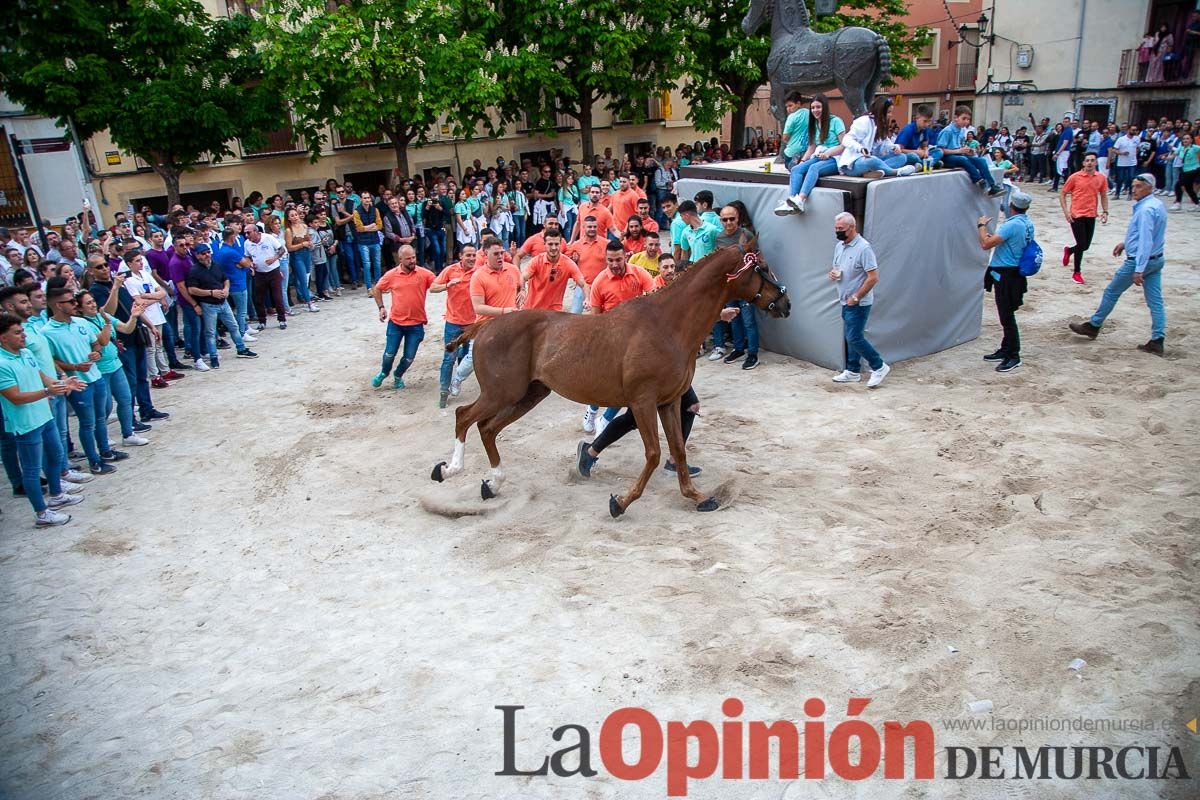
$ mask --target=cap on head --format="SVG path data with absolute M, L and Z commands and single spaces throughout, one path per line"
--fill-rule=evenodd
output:
M 1140 173 L 1133 179 L 1136 181 L 1146 183 L 1152 190 L 1156 188 L 1156 179 L 1154 175 L 1150 173 Z
M 193 252 L 197 255 L 207 253 L 211 253 L 211 248 L 209 244 L 205 243 L 200 243 L 194 246 Z
M 1010 194 L 1009 202 L 1012 207 L 1022 211 L 1027 210 L 1030 206 L 1033 198 L 1028 194 L 1019 191 L 1015 191 Z

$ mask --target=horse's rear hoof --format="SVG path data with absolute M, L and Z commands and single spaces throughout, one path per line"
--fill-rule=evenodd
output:
M 715 497 L 711 497 L 697 505 L 697 511 L 702 512 L 709 512 L 717 510 L 719 507 L 719 502 Z
M 614 495 L 610 495 L 609 509 L 610 513 L 613 518 L 619 518 L 624 513 L 624 509 L 620 505 L 617 499 Z
M 446 461 L 441 461 L 434 465 L 431 474 L 431 479 L 436 482 L 443 482 L 444 478 L 441 470 L 446 466 Z
M 481 496 L 483 500 L 488 500 L 496 497 L 496 493 L 491 488 L 487 480 L 483 480 L 481 483 Z

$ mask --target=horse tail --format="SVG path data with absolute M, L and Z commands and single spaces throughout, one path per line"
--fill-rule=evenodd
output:
M 454 352 L 461 346 L 475 337 L 482 326 L 482 322 L 476 322 L 465 327 L 462 333 L 456 337 L 450 342 L 445 344 L 445 350 L 448 352 Z
M 876 34 L 877 63 L 875 72 L 868 87 L 865 99 L 869 102 L 881 84 L 887 82 L 891 77 L 890 71 L 891 61 L 890 48 L 886 39 L 882 35 Z

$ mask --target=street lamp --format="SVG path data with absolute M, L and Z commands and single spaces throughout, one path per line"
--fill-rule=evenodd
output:
M 994 33 L 990 34 L 986 31 L 989 19 L 985 13 L 981 13 L 977 21 L 977 28 L 972 29 L 965 24 L 959 26 L 958 31 L 960 38 L 959 42 L 975 48 L 982 48 L 985 43 L 990 44 L 994 44 L 995 37 Z M 972 39 L 972 34 L 974 37 L 974 42 Z

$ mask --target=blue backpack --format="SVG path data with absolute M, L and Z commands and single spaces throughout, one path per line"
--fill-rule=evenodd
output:
M 1027 235 L 1028 239 L 1020 257 L 1018 267 L 1022 276 L 1029 277 L 1035 275 L 1040 271 L 1043 260 L 1043 251 L 1032 235 L 1032 224 L 1027 221 Z

